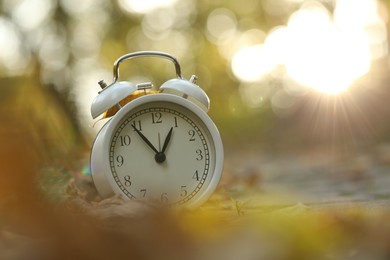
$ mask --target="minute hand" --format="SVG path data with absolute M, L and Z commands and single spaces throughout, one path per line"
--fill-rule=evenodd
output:
M 145 142 L 157 155 L 158 151 L 146 137 L 135 127 L 133 126 L 134 129 Z

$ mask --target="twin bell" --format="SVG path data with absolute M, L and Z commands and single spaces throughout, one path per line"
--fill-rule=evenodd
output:
M 124 55 L 114 62 L 114 71 L 113 69 L 114 78 L 113 82 L 109 86 L 102 81 L 98 82 L 102 89 L 92 103 L 91 108 L 91 114 L 93 119 L 106 112 L 105 117 L 113 116 L 121 107 L 135 98 L 146 94 L 163 93 L 181 96 L 182 97 L 194 103 L 200 107 L 206 112 L 210 109 L 210 101 L 207 95 L 196 83 L 197 78 L 194 74 L 189 80 L 184 79 L 181 74 L 181 70 L 180 65 L 175 57 L 163 52 L 149 51 L 142 51 Z M 119 81 L 119 64 L 125 60 L 131 59 L 137 57 L 158 57 L 167 59 L 173 62 L 175 66 L 176 74 L 177 77 L 169 80 L 162 84 L 157 91 L 149 91 L 153 86 L 153 84 L 149 82 L 136 84 L 126 81 Z

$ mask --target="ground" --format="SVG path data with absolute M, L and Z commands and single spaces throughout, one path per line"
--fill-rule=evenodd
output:
M 368 152 L 361 152 L 349 157 L 337 158 L 330 153 L 312 150 L 304 152 L 273 155 L 249 149 L 226 154 L 226 162 L 222 180 L 216 192 L 202 207 L 192 211 L 172 211 L 138 202 L 125 202 L 116 197 L 103 200 L 99 199 L 87 169 L 88 159 L 83 160 L 72 168 L 49 167 L 42 171 L 40 185 L 49 203 L 38 203 L 30 207 L 25 205 L 15 211 L 24 216 L 10 221 L 5 215 L 0 236 L 0 253 L 1 259 L 206 259 L 387 259 L 390 255 L 390 227 L 388 223 L 390 190 L 390 146 L 384 145 Z

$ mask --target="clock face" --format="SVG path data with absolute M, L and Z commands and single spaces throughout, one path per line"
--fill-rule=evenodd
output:
M 131 199 L 147 199 L 169 204 L 183 204 L 195 199 L 203 194 L 212 181 L 214 173 L 216 157 L 216 151 L 213 137 L 205 122 L 195 113 L 186 107 L 179 104 L 165 101 L 153 101 L 138 105 L 126 113 L 116 125 L 109 143 L 109 166 L 115 183 L 122 193 Z

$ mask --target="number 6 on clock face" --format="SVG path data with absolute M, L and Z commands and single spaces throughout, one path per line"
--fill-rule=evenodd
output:
M 181 97 L 169 94 L 151 94 L 139 98 L 126 105 L 104 126 L 95 142 L 100 142 L 103 149 L 92 150 L 91 160 L 108 160 L 108 163 L 99 166 L 92 170 L 96 172 L 110 172 L 105 180 L 99 173 L 94 175 L 95 183 L 99 182 L 101 187 L 105 185 L 104 181 L 108 182 L 115 192 L 121 194 L 128 199 L 149 199 L 172 205 L 184 205 L 188 207 L 194 207 L 205 201 L 215 189 L 221 176 L 223 161 L 223 147 L 217 128 L 205 112 L 196 105 Z M 107 137 L 99 140 L 99 136 Z

